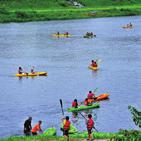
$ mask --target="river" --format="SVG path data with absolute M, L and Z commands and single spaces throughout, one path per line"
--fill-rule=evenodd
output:
M 131 115 L 128 109 L 128 105 L 132 105 L 141 110 L 141 80 L 140 82 L 141 74 L 141 16 L 137 16 L 133 17 L 125 17 L 103 18 L 77 20 L 55 21 L 39 22 L 17 23 L 0 24 L 0 105 L 0 138 L 16 135 L 23 135 L 23 124 L 29 115 L 33 117 L 32 126 L 39 121 L 37 120 L 42 120 L 43 122 L 42 128 L 45 129 L 54 125 L 58 130 L 58 134 L 61 134 L 59 130 L 60 124 L 60 120 L 62 116 L 59 99 L 63 99 L 63 106 L 65 111 L 65 115 L 72 117 L 70 113 L 67 113 L 66 109 L 71 106 L 71 103 L 75 97 L 80 103 L 86 96 L 89 90 L 93 90 L 97 87 L 96 95 L 98 95 L 105 92 L 110 94 L 110 99 L 107 101 L 100 102 L 101 108 L 93 110 L 93 114 L 95 121 L 95 126 L 99 131 L 108 132 L 117 132 L 120 128 L 125 129 L 138 129 L 132 121 Z M 14 76 L 17 71 L 19 66 L 23 67 L 25 71 L 30 71 L 31 66 L 35 66 L 36 71 L 47 71 L 49 76 L 45 77 L 24 78 L 20 79 Z M 101 61 L 98 72 L 93 72 L 87 68 L 92 59 L 100 59 Z M 71 38 L 54 38 L 50 35 L 58 31 L 63 32 L 67 31 L 73 35 Z M 79 115 L 78 121 L 74 125 L 81 131 L 86 130 L 85 120 Z M 97 38 L 89 39 L 82 38 L 87 31 L 96 33 Z M 130 22 L 136 27 L 130 30 L 124 29 L 120 27 Z

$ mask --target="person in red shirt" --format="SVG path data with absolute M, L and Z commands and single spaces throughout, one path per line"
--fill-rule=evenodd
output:
M 95 95 L 96 94 L 92 93 L 92 91 L 89 91 L 88 95 L 87 96 L 88 99 L 94 99 Z
M 64 137 L 68 139 L 69 139 L 69 133 L 71 122 L 69 120 L 69 116 L 66 116 L 65 120 L 63 120 L 63 128 L 60 129 L 64 132 L 63 133 Z
M 88 98 L 86 98 L 84 102 L 84 105 L 87 106 L 89 105 L 88 100 Z
M 73 103 L 72 101 L 72 107 L 77 108 L 78 106 L 77 99 L 74 99 Z
M 90 114 L 88 114 L 87 128 L 88 134 L 88 139 L 91 140 L 92 140 L 92 129 L 94 126 L 94 120 L 92 119 L 92 115 Z
M 97 61 L 92 60 L 91 63 L 92 68 L 93 67 L 97 67 L 98 66 L 96 62 Z
M 38 130 L 39 131 L 42 132 L 41 126 L 42 122 L 43 121 L 40 121 L 32 128 L 31 133 L 32 131 L 32 135 L 37 135 Z

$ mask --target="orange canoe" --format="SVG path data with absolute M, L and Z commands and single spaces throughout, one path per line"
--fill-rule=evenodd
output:
M 109 95 L 110 94 L 105 93 L 103 94 L 102 94 L 98 96 L 97 96 L 95 101 L 99 101 L 103 100 L 108 99 Z
M 109 94 L 105 93 L 101 94 L 100 95 L 93 99 L 88 99 L 88 102 L 91 103 L 104 100 L 109 98 Z

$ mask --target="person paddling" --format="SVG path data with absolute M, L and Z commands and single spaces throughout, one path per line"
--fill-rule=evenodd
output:
M 92 138 L 92 129 L 94 126 L 94 120 L 92 119 L 92 115 L 90 114 L 88 114 L 88 120 L 86 124 L 87 124 L 88 138 L 90 140 L 92 140 L 93 136 Z
M 94 67 L 98 67 L 97 62 L 93 60 L 91 62 L 91 66 Z
M 78 106 L 77 99 L 73 99 L 75 100 L 72 102 L 72 107 L 77 108 L 78 108 Z
M 59 37 L 60 33 L 58 31 L 56 35 L 58 35 Z
M 26 136 L 30 136 L 31 134 L 32 125 L 31 127 L 32 117 L 29 117 L 24 123 L 24 133 Z
M 88 96 L 87 94 L 88 101 L 88 105 L 91 105 L 95 98 L 95 94 L 93 93 L 91 92 L 93 91 L 89 91 Z
M 38 122 L 34 127 L 33 127 L 31 131 L 33 133 L 31 134 L 35 136 L 36 135 L 37 135 L 38 130 L 40 132 L 42 132 L 41 126 L 42 122 L 41 120 L 39 121 Z
M 89 105 L 88 98 L 86 98 L 84 102 L 84 105 L 87 106 Z
M 32 66 L 31 71 L 32 75 L 33 74 L 35 73 L 34 68 L 34 66 Z
M 95 94 L 93 93 L 91 92 L 93 91 L 89 91 L 88 95 L 87 96 L 88 99 L 94 99 L 95 98 Z
M 23 72 L 23 71 L 22 67 L 19 67 L 18 72 L 20 74 L 24 73 Z
M 66 116 L 65 121 L 63 118 L 63 128 L 60 129 L 64 132 L 63 133 L 64 137 L 68 139 L 69 141 L 69 133 L 71 122 L 69 120 L 69 116 Z

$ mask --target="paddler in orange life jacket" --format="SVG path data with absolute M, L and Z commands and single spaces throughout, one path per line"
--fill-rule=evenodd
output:
M 93 67 L 97 67 L 98 66 L 96 62 L 97 61 L 92 60 L 91 63 L 92 68 Z
M 33 127 L 31 131 L 32 133 L 32 135 L 37 135 L 38 130 L 40 132 L 42 132 L 41 126 L 42 122 L 43 121 L 38 121 L 38 123 Z
M 73 103 L 72 101 L 72 107 L 77 108 L 78 106 L 77 99 L 74 99 Z
M 92 140 L 92 129 L 94 126 L 94 120 L 92 119 L 92 115 L 90 113 L 88 116 L 87 126 L 88 136 L 89 141 L 90 140 Z
M 63 122 L 63 134 L 65 138 L 69 138 L 69 133 L 71 122 L 69 120 L 69 116 L 66 116 L 65 120 Z

